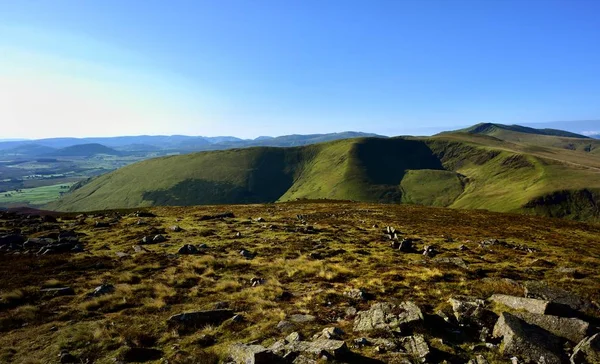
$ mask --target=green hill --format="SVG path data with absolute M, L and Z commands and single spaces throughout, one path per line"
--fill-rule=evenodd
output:
M 539 129 L 517 125 L 507 125 L 491 123 L 481 123 L 459 131 L 474 134 L 482 134 L 494 136 L 498 135 L 502 135 L 507 132 L 552 136 L 576 138 L 585 139 L 589 139 L 589 137 L 583 135 L 561 130 L 544 128 L 546 129 Z
M 51 156 L 88 157 L 95 155 L 101 154 L 112 155 L 121 155 L 122 153 L 116 150 L 97 143 L 91 143 L 87 144 L 80 144 L 67 147 L 59 149 L 49 154 Z
M 274 202 L 307 199 L 357 200 L 371 202 L 406 203 L 497 211 L 524 212 L 582 219 L 597 219 L 600 184 L 600 154 L 549 146 L 546 139 L 536 145 L 537 138 L 516 142 L 506 141 L 494 136 L 458 132 L 440 135 L 430 138 L 365 138 L 342 140 L 300 147 L 284 148 L 262 147 L 206 152 L 152 159 L 125 167 L 82 184 L 61 199 L 48 205 L 50 209 L 69 211 L 84 211 L 164 205 L 185 205 Z M 543 135 L 556 141 L 564 137 Z M 534 134 L 511 132 L 527 136 Z

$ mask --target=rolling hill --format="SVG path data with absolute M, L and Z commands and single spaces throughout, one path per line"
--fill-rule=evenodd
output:
M 122 153 L 114 149 L 105 146 L 101 144 L 93 143 L 88 144 L 81 144 L 59 149 L 52 152 L 48 154 L 49 156 L 88 157 L 95 155 L 101 154 L 110 155 L 121 155 Z
M 206 152 L 152 159 L 134 164 L 91 180 L 47 207 L 64 211 L 82 211 L 162 205 L 186 205 L 240 203 L 257 203 L 311 199 L 354 200 L 370 202 L 405 203 L 510 212 L 522 212 L 586 220 L 598 219 L 600 196 L 600 142 L 589 138 L 554 136 L 498 128 L 504 132 L 495 136 L 462 131 L 442 134 L 431 138 L 362 138 L 341 140 L 299 147 L 285 148 L 262 147 Z M 590 149 L 564 147 L 565 139 L 569 141 L 580 140 L 591 145 Z

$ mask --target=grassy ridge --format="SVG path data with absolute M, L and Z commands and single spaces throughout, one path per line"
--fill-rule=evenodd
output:
M 499 211 L 542 213 L 548 215 L 581 216 L 570 211 L 582 204 L 571 204 L 579 198 L 554 199 L 545 197 L 560 191 L 580 191 L 586 189 L 600 189 L 600 157 L 592 153 L 506 141 L 493 136 L 458 133 L 423 139 L 387 138 L 365 138 L 344 140 L 292 148 L 255 148 L 208 152 L 160 158 L 137 163 L 100 177 L 46 207 L 66 211 L 83 211 L 163 205 L 187 205 L 273 202 L 300 199 L 327 199 L 378 202 L 406 203 Z M 559 205 L 546 210 L 541 209 L 539 200 Z M 537 204 L 527 205 L 537 200 Z

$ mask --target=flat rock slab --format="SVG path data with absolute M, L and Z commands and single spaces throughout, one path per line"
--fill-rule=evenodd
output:
M 535 325 L 559 337 L 564 338 L 574 343 L 578 343 L 590 334 L 590 325 L 588 322 L 575 318 L 567 318 L 549 315 L 542 315 L 525 312 L 520 312 L 513 314 L 517 317 L 530 324 Z
M 170 317 L 167 322 L 169 325 L 187 327 L 200 327 L 208 325 L 219 325 L 228 319 L 234 317 L 234 312 L 229 309 L 219 309 L 215 310 L 199 311 L 178 314 Z
M 304 314 L 296 314 L 289 316 L 288 320 L 294 323 L 301 323 L 312 322 L 316 320 L 316 317 L 312 315 Z
M 502 313 L 495 326 L 493 332 L 494 337 L 503 337 L 503 345 L 501 345 L 501 352 L 505 355 L 516 356 L 520 358 L 525 358 L 525 362 L 530 361 L 538 363 L 555 364 L 560 364 L 565 362 L 562 353 L 562 341 L 558 338 L 550 333 L 536 326 L 528 324 L 524 321 L 515 316 L 508 313 Z
M 281 358 L 268 349 L 260 345 L 234 344 L 229 347 L 229 355 L 234 363 L 245 364 L 261 364 L 280 363 L 284 361 Z
M 534 281 L 528 281 L 523 283 L 525 290 L 525 296 L 531 298 L 541 299 L 550 301 L 567 306 L 576 311 L 584 311 L 592 307 L 592 304 L 572 293 L 559 288 L 550 286 L 544 282 Z
M 399 331 L 423 322 L 423 315 L 419 307 L 412 302 L 408 301 L 397 305 L 389 303 L 376 303 L 367 311 L 362 311 L 358 312 L 354 322 L 354 331 L 367 331 L 378 330 Z
M 490 297 L 490 301 L 501 304 L 516 310 L 523 310 L 531 313 L 545 315 L 554 315 L 563 317 L 565 316 L 570 317 L 573 311 L 567 306 L 555 303 L 550 301 L 506 295 L 499 294 L 495 294 Z

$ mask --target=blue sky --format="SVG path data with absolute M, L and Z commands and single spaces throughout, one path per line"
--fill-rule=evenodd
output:
M 158 134 L 233 135 L 242 137 L 355 130 L 391 135 L 426 134 L 480 122 L 519 123 L 600 119 L 600 0 L 532 0 L 528 1 L 494 0 L 463 1 L 443 0 L 366 0 L 362 1 L 264 0 L 174 1 L 0 0 L 0 138 Z

